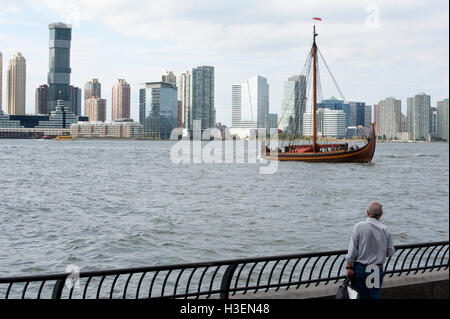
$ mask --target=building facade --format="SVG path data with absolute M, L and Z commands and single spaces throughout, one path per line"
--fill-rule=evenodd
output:
M 8 62 L 7 77 L 7 104 L 8 114 L 14 115 L 15 114 L 25 114 L 26 92 L 26 61 L 20 52 L 16 52 Z
M 162 82 L 174 84 L 176 85 L 177 84 L 177 80 L 175 74 L 171 71 L 166 71 L 166 73 L 162 75 Z
M 80 116 L 81 114 L 81 109 L 82 93 L 80 88 L 72 86 L 70 86 L 71 98 L 71 106 L 70 110 L 76 115 Z
M 70 132 L 71 136 L 78 138 L 90 138 L 94 137 L 99 138 L 103 138 L 107 137 L 114 138 L 138 138 L 143 136 L 143 126 L 139 123 L 135 122 L 131 119 L 127 119 L 122 121 L 104 122 L 81 122 L 74 124 L 70 125 Z
M 398 100 L 392 97 L 389 97 L 384 100 L 380 101 L 378 105 L 379 105 L 380 118 L 378 126 L 379 126 L 379 136 L 386 139 L 391 140 L 396 139 L 401 131 L 402 121 L 401 104 L 401 100 Z
M 245 82 L 238 84 L 232 85 L 232 128 L 268 128 L 267 124 L 269 111 L 269 84 L 267 83 L 267 79 L 258 75 L 249 79 Z
M 49 25 L 49 62 L 48 83 L 49 89 L 48 112 L 55 110 L 58 100 L 63 100 L 65 109 L 67 110 L 71 109 L 70 73 L 71 75 L 70 60 L 71 36 L 72 29 L 71 25 L 62 23 L 54 23 Z
M 306 77 L 302 75 L 293 75 L 284 82 L 284 87 L 282 104 L 280 118 L 278 128 L 279 129 L 288 134 L 303 134 L 303 120 L 306 109 Z
M 323 99 L 321 103 L 317 103 L 317 109 L 321 109 L 321 108 L 325 109 L 334 110 L 339 110 L 343 111 L 346 115 L 346 126 L 350 126 L 355 122 L 351 120 L 351 119 L 355 118 L 356 114 L 351 114 L 350 105 L 346 103 L 342 100 L 337 99 L 337 98 L 333 96 L 328 99 Z
M 190 99 L 191 95 L 190 88 L 191 90 L 191 72 L 188 70 L 181 74 L 178 78 L 177 86 L 178 88 L 178 101 L 180 102 L 181 122 L 181 127 L 185 128 L 186 124 L 188 105 L 190 105 L 191 101 Z
M 372 121 L 372 110 L 371 106 L 365 104 L 365 102 L 349 102 L 350 114 L 349 121 L 349 125 L 347 126 L 362 126 L 368 128 L 370 128 L 370 124 Z
M 189 103 L 186 107 L 186 126 L 188 130 L 193 130 L 193 121 L 197 120 L 201 121 L 201 128 L 202 130 L 215 127 L 214 110 L 214 67 L 210 66 L 200 66 L 192 69 L 190 81 L 190 91 Z
M 408 127 L 408 131 L 410 139 L 415 140 L 428 140 L 430 135 L 431 101 L 430 103 L 431 98 L 428 94 L 423 93 L 414 96 L 407 99 L 407 109 Z
M 94 96 L 86 100 L 85 101 L 85 106 L 84 115 L 88 117 L 90 122 L 96 122 L 100 121 L 102 122 L 106 121 L 106 100 L 95 96 Z
M 378 137 L 380 134 L 380 107 L 378 104 L 374 104 L 376 105 L 373 105 L 373 120 L 375 123 L 375 133 Z
M 346 134 L 346 128 L 347 116 L 345 112 L 341 110 L 332 110 L 324 108 L 317 109 L 316 118 L 316 122 L 317 136 L 326 137 L 345 138 Z M 303 136 L 313 136 L 313 112 L 305 112 L 304 117 L 304 125 Z
M 101 98 L 101 84 L 98 79 L 94 79 L 96 78 L 90 80 L 85 84 L 84 93 L 84 100 L 87 100 L 93 97 L 96 97 Z
M 144 87 L 140 89 L 140 99 L 139 103 L 140 107 L 140 114 L 144 115 L 143 125 L 145 134 L 153 137 L 166 139 L 170 138 L 170 135 L 173 129 L 178 127 L 178 104 L 177 87 L 174 83 L 158 82 L 149 82 L 144 84 Z
M 48 96 L 49 88 L 47 84 L 43 84 L 45 85 L 41 85 L 36 89 L 35 96 L 35 114 L 48 114 Z
M 112 119 L 113 121 L 117 120 L 130 118 L 130 85 L 123 79 L 119 79 L 114 85 L 112 89 Z
M 437 137 L 438 137 L 444 140 L 449 141 L 449 100 L 448 98 L 437 102 Z

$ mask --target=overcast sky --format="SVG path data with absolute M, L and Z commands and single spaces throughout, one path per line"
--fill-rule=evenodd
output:
M 201 65 L 215 66 L 215 103 L 218 121 L 231 125 L 231 85 L 257 75 L 266 77 L 270 85 L 270 112 L 280 112 L 284 81 L 291 75 L 300 73 L 310 46 L 312 37 L 312 16 L 322 17 L 323 21 L 318 26 L 318 44 L 347 99 L 373 104 L 386 97 L 393 96 L 402 100 L 402 109 L 406 112 L 406 98 L 422 92 L 432 95 L 432 104 L 449 96 L 449 9 L 447 0 L 421 1 L 417 0 L 377 1 L 350 0 L 346 1 L 294 0 L 230 0 L 224 1 L 196 0 L 77 0 L 71 1 L 49 0 L 0 0 L 0 50 L 3 54 L 3 104 L 5 110 L 6 100 L 5 94 L 7 61 L 15 51 L 22 52 L 27 62 L 27 113 L 34 113 L 34 93 L 36 87 L 47 82 L 48 62 L 48 24 L 58 21 L 72 23 L 71 84 L 82 88 L 90 78 L 98 78 L 102 84 L 102 97 L 108 100 L 107 119 L 111 119 L 111 87 L 118 78 L 125 78 L 132 86 L 131 116 L 138 120 L 138 91 L 140 82 L 160 81 L 161 74 L 168 70 L 174 71 L 177 76 L 186 69 Z M 338 94 L 323 74 L 323 96 L 327 97 Z

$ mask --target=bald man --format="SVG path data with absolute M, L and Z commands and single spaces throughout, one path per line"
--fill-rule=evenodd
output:
M 378 299 L 380 296 L 380 292 L 383 279 L 383 267 L 386 257 L 392 257 L 395 251 L 391 234 L 388 228 L 379 221 L 383 213 L 382 205 L 377 202 L 370 202 L 366 212 L 368 217 L 365 221 L 357 223 L 354 227 L 349 246 L 346 258 L 347 262 L 347 268 L 346 276 L 352 278 L 352 288 L 358 291 L 361 299 Z

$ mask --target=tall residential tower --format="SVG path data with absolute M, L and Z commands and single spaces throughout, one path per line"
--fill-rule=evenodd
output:
M 126 119 L 130 118 L 130 85 L 123 79 L 119 79 L 114 85 L 112 89 L 112 119 L 113 121 L 121 119 Z
M 20 52 L 16 52 L 8 62 L 7 79 L 7 102 L 8 114 L 13 115 L 25 115 L 26 79 L 26 61 Z

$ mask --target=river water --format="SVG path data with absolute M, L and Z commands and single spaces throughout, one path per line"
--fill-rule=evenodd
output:
M 383 203 L 385 213 L 382 220 L 392 231 L 395 244 L 449 240 L 449 144 L 433 143 L 378 144 L 373 162 L 369 164 L 316 164 L 296 162 L 281 162 L 274 174 L 259 175 L 259 166 L 254 164 L 174 164 L 170 159 L 170 151 L 175 142 L 106 140 L 51 141 L 45 140 L 0 140 L 0 276 L 63 272 L 68 264 L 77 265 L 83 270 L 104 269 L 205 261 L 234 258 L 288 254 L 347 248 L 349 238 L 354 224 L 365 219 L 364 211 L 371 199 Z

